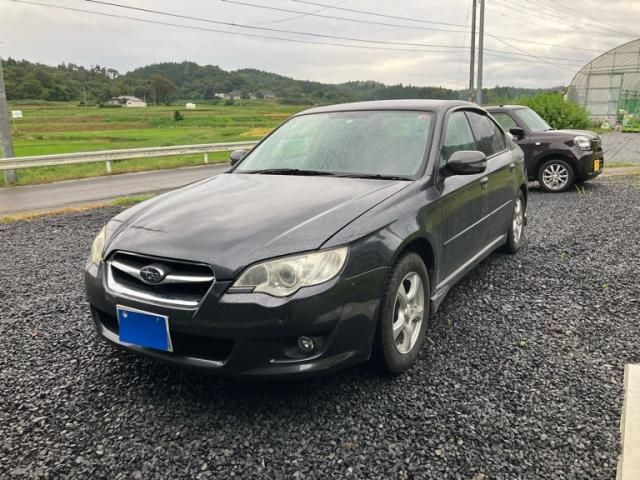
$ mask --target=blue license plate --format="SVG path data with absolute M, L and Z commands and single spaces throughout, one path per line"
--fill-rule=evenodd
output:
M 119 338 L 121 342 L 138 346 L 171 352 L 173 350 L 169 330 L 168 317 L 127 307 L 117 306 L 117 316 L 119 324 Z

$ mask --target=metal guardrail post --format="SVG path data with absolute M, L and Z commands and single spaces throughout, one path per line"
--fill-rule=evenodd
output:
M 205 152 L 204 155 L 204 163 L 206 164 L 210 163 L 209 162 L 208 152 Z
M 110 160 L 106 160 L 105 163 L 106 169 L 106 173 L 109 175 L 113 174 L 112 173 L 112 167 L 111 162 Z

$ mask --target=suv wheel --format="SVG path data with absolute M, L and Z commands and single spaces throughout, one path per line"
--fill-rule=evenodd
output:
M 430 290 L 428 272 L 420 256 L 414 253 L 410 253 L 401 257 L 394 266 L 387 283 L 383 297 L 379 316 L 374 347 L 374 361 L 384 370 L 394 374 L 398 374 L 410 368 L 416 361 L 421 347 L 424 342 L 426 326 L 429 316 L 429 294 Z
M 543 189 L 547 191 L 556 193 L 565 191 L 574 184 L 575 176 L 574 170 L 566 161 L 559 159 L 553 159 L 544 163 L 540 168 L 538 174 L 538 180 Z

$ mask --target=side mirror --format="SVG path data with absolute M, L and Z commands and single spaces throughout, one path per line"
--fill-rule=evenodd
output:
M 245 157 L 248 152 L 248 150 L 234 150 L 230 155 L 230 161 L 232 167 Z
M 521 140 L 526 137 L 526 133 L 524 129 L 519 127 L 514 127 L 510 129 L 510 132 L 513 136 L 515 140 Z
M 486 170 L 487 164 L 487 159 L 485 153 L 478 151 L 456 151 L 451 156 L 447 162 L 445 168 L 450 172 L 456 175 L 469 175 L 482 173 Z

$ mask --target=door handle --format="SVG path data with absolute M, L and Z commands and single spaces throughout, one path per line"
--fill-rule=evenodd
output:
M 487 188 L 488 184 L 488 182 L 489 178 L 486 176 L 480 179 L 480 183 L 481 187 L 483 190 Z
M 509 168 L 511 172 L 513 172 L 515 168 L 515 162 L 514 164 L 513 162 L 509 164 Z

